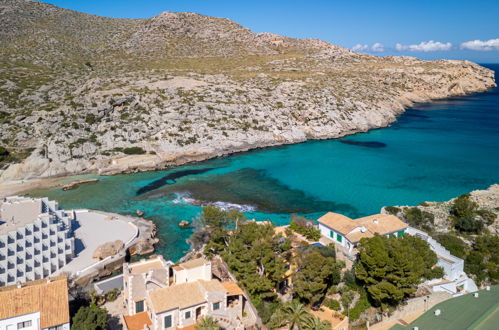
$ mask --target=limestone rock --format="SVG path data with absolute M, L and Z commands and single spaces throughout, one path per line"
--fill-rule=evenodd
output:
M 95 250 L 93 254 L 93 258 L 101 260 L 110 256 L 113 256 L 117 254 L 124 248 L 124 244 L 122 240 L 118 240 L 113 242 L 108 242 L 101 245 Z

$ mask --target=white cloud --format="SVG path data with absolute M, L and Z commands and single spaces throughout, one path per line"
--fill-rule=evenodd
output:
M 384 45 L 380 43 L 374 43 L 371 47 L 371 51 L 376 52 L 384 52 L 385 48 L 384 50 Z
M 480 51 L 484 51 L 499 50 L 499 39 L 492 39 L 485 41 L 477 40 L 469 41 L 462 43 L 461 44 L 461 49 L 466 49 Z
M 399 43 L 395 44 L 395 49 L 398 51 L 404 51 L 404 50 L 424 52 L 437 51 L 447 51 L 452 49 L 452 45 L 450 42 L 444 43 L 436 41 L 431 40 L 426 42 L 422 42 L 419 44 L 407 45 L 403 45 Z
M 364 51 L 369 49 L 369 46 L 365 44 L 364 45 L 360 44 L 356 44 L 353 48 L 352 46 L 352 50 L 357 51 Z

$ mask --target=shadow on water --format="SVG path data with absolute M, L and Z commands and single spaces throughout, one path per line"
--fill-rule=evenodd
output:
M 241 205 L 253 205 L 259 212 L 272 213 L 305 213 L 329 211 L 352 214 L 356 214 L 357 210 L 352 205 L 320 200 L 297 189 L 290 188 L 276 179 L 266 175 L 264 170 L 258 170 L 250 168 L 246 168 L 227 173 L 198 177 L 194 180 L 189 180 L 173 185 L 168 185 L 143 196 L 143 198 L 152 199 L 175 195 L 181 193 L 187 194 L 199 203 L 213 203 L 221 201 Z
M 374 141 L 362 141 L 344 140 L 340 140 L 340 142 L 344 144 L 353 145 L 371 148 L 383 148 L 387 146 L 385 143 Z
M 157 189 L 162 187 L 166 185 L 175 183 L 175 180 L 185 176 L 192 175 L 201 174 L 209 171 L 214 168 L 206 168 L 204 169 L 196 169 L 179 171 L 169 174 L 142 187 L 135 192 L 137 196 Z

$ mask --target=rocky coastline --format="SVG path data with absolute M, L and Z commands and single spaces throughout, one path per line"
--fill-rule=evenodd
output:
M 331 139 L 388 126 L 412 104 L 485 91 L 496 86 L 493 71 L 471 62 L 450 60 L 424 61 L 409 57 L 378 57 L 359 53 L 318 40 L 289 38 L 273 34 L 257 34 L 229 20 L 189 13 L 163 13 L 146 20 L 120 20 L 96 17 L 42 4 L 13 0 L 0 15 L 0 45 L 6 60 L 5 69 L 0 74 L 0 85 L 5 92 L 0 95 L 0 126 L 2 145 L 10 154 L 11 163 L 0 163 L 0 185 L 13 181 L 93 173 L 103 175 L 158 170 L 259 148 L 299 143 L 310 140 Z M 60 26 L 65 26 L 64 32 L 82 40 L 78 47 L 60 38 Z M 34 35 L 30 35 L 33 22 L 44 21 L 50 16 L 54 20 Z M 20 36 L 31 38 L 44 47 L 35 48 L 16 42 Z M 27 72 L 22 78 L 16 73 L 21 69 Z M 60 58 L 71 65 L 59 66 Z M 60 41 L 57 46 L 52 45 L 54 38 Z M 87 26 L 99 27 L 88 31 Z

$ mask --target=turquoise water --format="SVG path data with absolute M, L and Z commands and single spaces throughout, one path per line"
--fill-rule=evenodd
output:
M 158 224 L 161 243 L 159 250 L 165 257 L 176 260 L 189 249 L 186 239 L 191 235 L 191 229 L 179 229 L 178 222 L 183 219 L 194 219 L 201 209 L 197 204 L 217 202 L 225 206 L 231 204 L 245 210 L 248 217 L 260 220 L 270 219 L 279 224 L 288 223 L 290 213 L 301 213 L 316 218 L 326 211 L 334 211 L 356 217 L 378 212 L 384 205 L 412 205 L 425 201 L 442 201 L 476 189 L 483 189 L 494 183 L 499 183 L 499 88 L 485 93 L 417 105 L 399 117 L 397 122 L 390 127 L 335 140 L 315 141 L 289 146 L 259 150 L 164 171 L 101 177 L 99 183 L 84 185 L 76 190 L 64 192 L 60 190 L 36 191 L 35 195 L 45 195 L 58 200 L 64 208 L 84 207 L 124 213 L 134 213 L 138 208 Z M 497 73 L 499 65 L 490 65 Z

